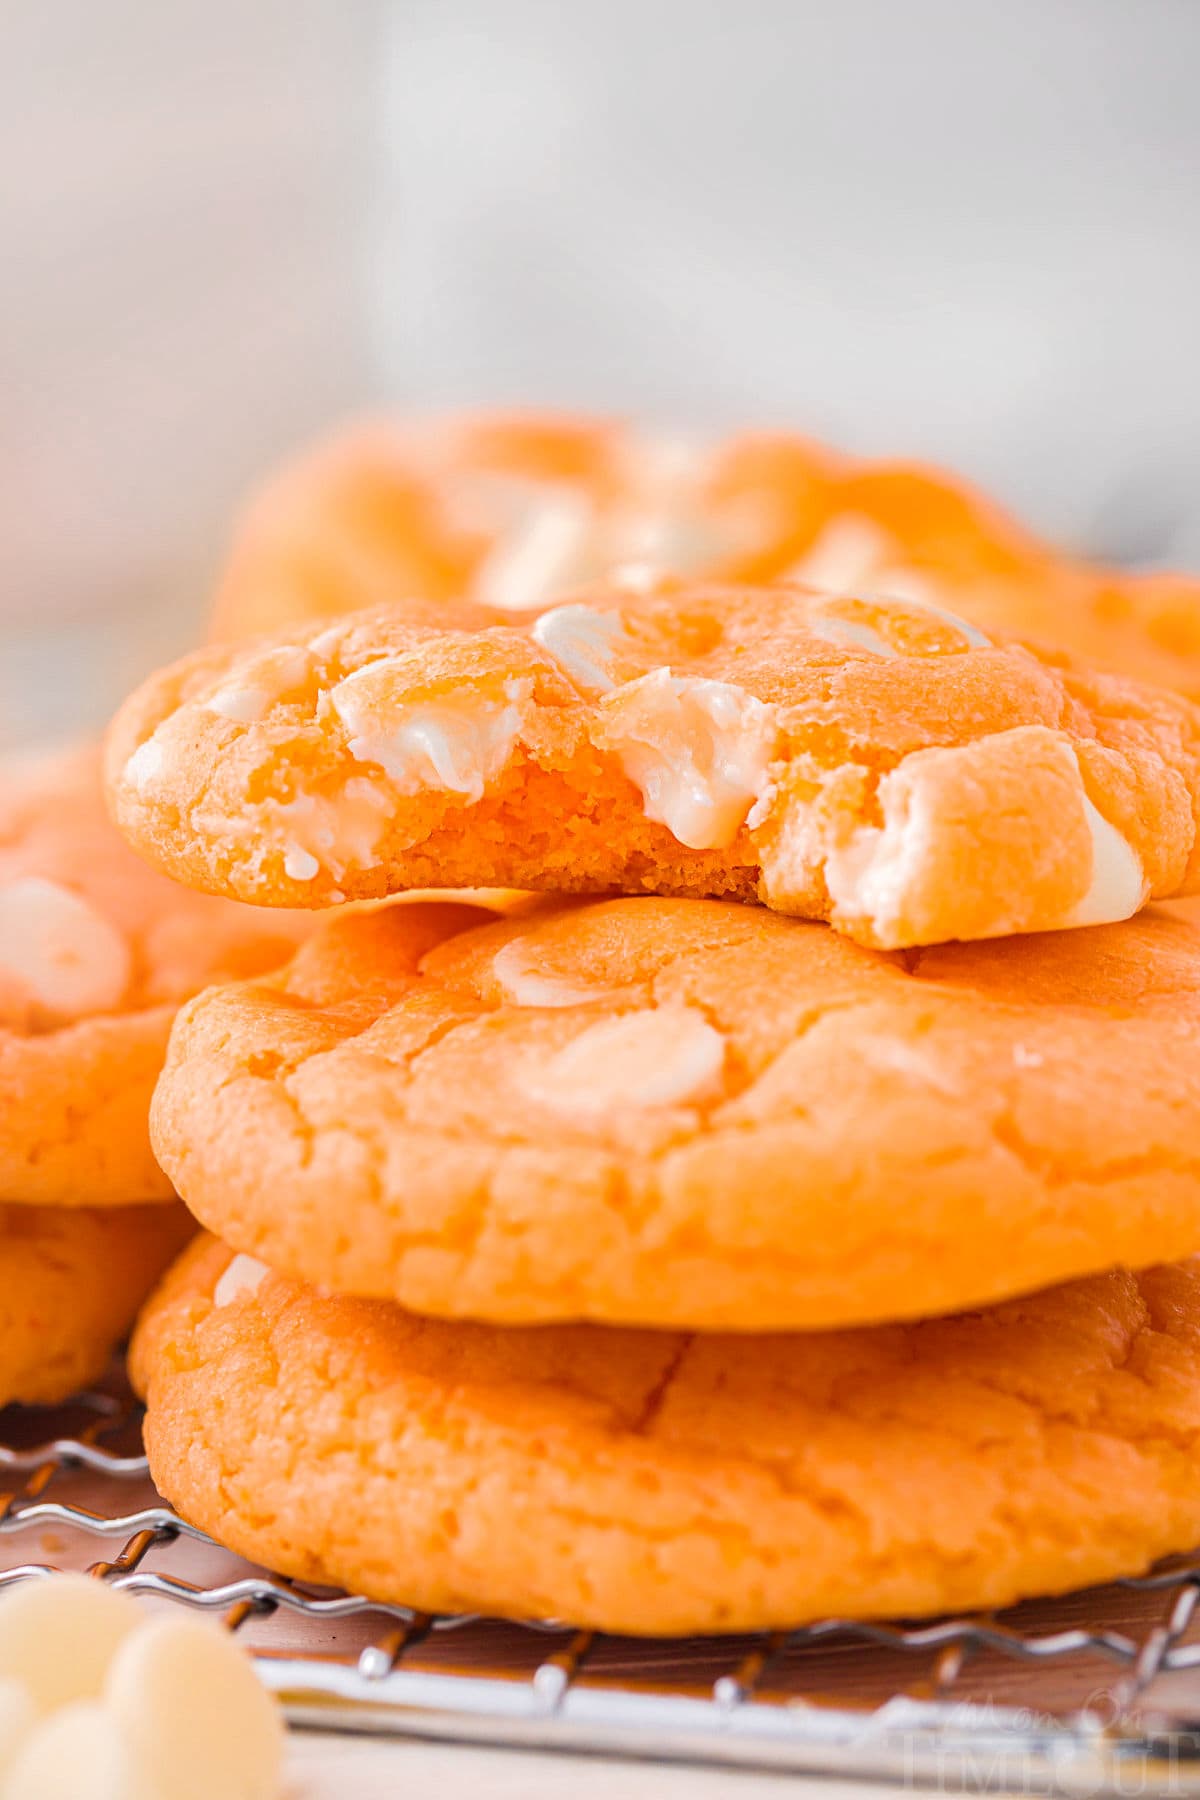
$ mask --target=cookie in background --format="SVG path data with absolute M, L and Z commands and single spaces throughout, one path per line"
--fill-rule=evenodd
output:
M 467 598 L 507 610 L 540 610 L 560 593 L 632 569 L 642 576 L 759 582 L 786 578 L 833 590 L 869 591 L 947 604 L 983 626 L 1061 646 L 1095 663 L 1161 685 L 1200 694 L 1200 582 L 1184 574 L 1138 575 L 1084 560 L 1042 541 L 965 480 L 911 459 L 856 459 L 793 433 L 743 431 L 708 444 L 650 434 L 618 419 L 499 412 L 428 421 L 380 420 L 345 429 L 275 472 L 247 504 L 234 532 L 213 610 L 215 636 L 248 636 L 413 596 Z
M 56 1402 L 100 1375 L 155 1280 L 195 1227 L 152 1154 L 147 1127 L 150 1101 L 178 1005 L 211 982 L 263 973 L 293 952 L 308 923 L 190 894 L 149 869 L 127 849 L 105 814 L 95 748 L 6 761 L 0 768 L 0 1402 Z

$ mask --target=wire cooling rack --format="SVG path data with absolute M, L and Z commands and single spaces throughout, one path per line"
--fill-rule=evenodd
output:
M 154 1492 L 142 1452 L 139 1411 L 118 1374 L 110 1383 L 61 1409 L 0 1412 L 0 1584 L 78 1568 L 161 1605 L 180 1604 L 218 1614 L 245 1642 L 294 1723 L 343 1730 L 903 1781 L 908 1785 L 1010 1792 L 1200 1794 L 1200 1553 L 1165 1564 L 1145 1578 L 990 1615 L 895 1626 L 827 1620 L 800 1630 L 735 1638 L 643 1641 L 549 1625 L 519 1625 L 475 1617 L 434 1617 L 291 1581 L 235 1558 L 178 1517 Z

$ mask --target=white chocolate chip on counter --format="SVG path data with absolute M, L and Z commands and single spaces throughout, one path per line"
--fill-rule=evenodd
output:
M 637 1011 L 597 1022 L 524 1077 L 522 1084 L 533 1099 L 559 1112 L 597 1118 L 615 1106 L 647 1110 L 688 1105 L 717 1095 L 725 1056 L 725 1040 L 697 1011 L 684 1006 L 670 1006 Z
M 628 683 L 602 702 L 596 741 L 616 755 L 626 775 L 641 789 L 646 817 L 665 825 L 679 842 L 693 849 L 723 848 L 732 843 L 752 807 L 768 787 L 768 773 L 779 738 L 774 708 L 732 684 L 702 678 L 674 677 L 667 667 Z
M 521 724 L 521 705 L 533 690 L 528 680 L 511 680 L 504 685 L 502 700 L 489 700 L 470 690 L 422 700 L 396 700 L 389 692 L 389 676 L 394 676 L 396 659 L 389 658 L 364 666 L 329 691 L 330 704 L 348 734 L 348 749 L 356 760 L 381 766 L 401 793 L 414 793 L 429 785 L 463 795 L 471 804 L 482 798 L 486 783 L 497 776 L 511 757 Z
M 37 1720 L 37 1710 L 28 1689 L 20 1682 L 10 1677 L 0 1678 L 0 1793 L 4 1793 L 4 1775 L 11 1766 Z
M 240 1253 L 235 1255 L 219 1277 L 213 1292 L 213 1304 L 218 1308 L 224 1307 L 242 1294 L 255 1292 L 270 1272 L 266 1264 L 251 1256 Z
M 596 696 L 611 692 L 618 682 L 614 672 L 620 648 L 629 639 L 620 612 L 603 612 L 581 604 L 567 604 L 543 613 L 534 623 L 531 634 L 535 641 L 552 656 L 578 688 L 586 694 Z
M 119 1721 L 99 1701 L 83 1701 L 69 1705 L 40 1724 L 25 1739 L 2 1785 L 3 1800 L 175 1800 L 185 1791 L 175 1782 L 169 1787 L 155 1786 L 141 1766 L 135 1749 Z
M 281 1781 L 285 1736 L 279 1710 L 235 1642 L 215 1624 L 183 1617 L 157 1617 L 124 1642 L 111 1666 L 105 1693 L 106 1706 L 148 1778 L 152 1795 L 170 1800 L 272 1800 Z
M 151 1617 L 129 1596 L 83 1575 L 58 1575 L 23 1583 L 0 1594 L 0 1797 L 4 1800 L 273 1800 L 282 1774 L 284 1735 L 278 1708 L 231 1637 L 212 1623 L 181 1617 Z
M 66 1574 L 23 1583 L 0 1594 L 0 1681 L 15 1680 L 29 1693 L 36 1712 L 49 1713 L 73 1701 L 96 1698 L 102 1691 L 108 1667 L 120 1644 L 143 1622 L 144 1616 L 133 1598 L 84 1575 Z
M 79 895 L 53 881 L 37 876 L 24 876 L 0 886 L 0 971 L 53 1025 L 115 1008 L 123 998 L 132 974 L 132 956 L 123 935 Z

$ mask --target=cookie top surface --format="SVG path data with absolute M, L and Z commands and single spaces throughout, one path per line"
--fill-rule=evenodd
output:
M 175 1007 L 210 982 L 253 975 L 286 959 L 308 927 L 303 917 L 276 916 L 182 890 L 134 857 L 105 815 L 97 752 L 82 750 L 37 759 L 11 760 L 0 767 L 0 1195 L 5 1200 L 124 1205 L 170 1194 L 169 1186 L 152 1161 L 146 1127 L 149 1099 Z
M 183 1206 L 157 1204 L 111 1208 L 47 1207 L 0 1203 L 0 1403 L 49 1404 L 61 1401 L 101 1375 L 132 1324 L 138 1308 L 163 1271 L 196 1229 Z
M 857 460 L 790 433 L 747 432 L 710 445 L 645 436 L 618 420 L 500 413 L 431 422 L 379 422 L 346 431 L 278 471 L 251 502 L 240 521 L 218 594 L 214 623 L 218 636 L 245 636 L 419 594 L 438 599 L 469 598 L 511 610 L 542 610 L 561 592 L 623 569 L 636 575 L 755 581 L 789 578 L 832 590 L 861 589 L 949 605 L 980 625 L 1063 645 L 1096 665 L 1200 694 L 1200 582 L 1185 576 L 1140 576 L 1074 561 L 1041 542 L 964 481 L 910 460 Z
M 936 607 L 787 588 L 671 588 L 635 597 L 611 587 L 517 623 L 460 602 L 396 604 L 276 643 L 201 652 L 152 678 L 124 707 L 110 732 L 109 771 L 116 816 L 138 850 L 189 885 L 265 904 L 320 904 L 417 887 L 497 886 L 755 897 L 782 912 L 827 919 L 860 941 L 890 947 L 1111 921 L 1197 883 L 1200 711 L 1189 701 L 997 640 Z
M 704 1328 L 805 1328 L 951 1311 L 1124 1262 L 1136 1266 L 1188 1253 L 1200 1237 L 1200 933 L 1153 910 L 1120 927 L 887 955 L 863 949 L 823 927 L 735 904 L 645 898 L 561 906 L 488 924 L 470 909 L 403 904 L 329 923 L 279 976 L 208 993 L 181 1011 L 155 1102 L 152 1133 L 161 1162 L 199 1218 L 235 1246 L 295 1276 L 441 1313 L 516 1321 L 575 1317 Z
M 187 1254 L 145 1313 L 134 1348 L 134 1374 L 148 1397 L 147 1444 L 157 1484 L 184 1515 L 258 1562 L 431 1611 L 487 1611 L 639 1633 L 714 1631 L 793 1625 L 822 1616 L 908 1616 L 992 1606 L 1144 1570 L 1157 1555 L 1192 1548 L 1200 1529 L 1195 1460 L 1200 1440 L 1200 1267 L 1194 1263 L 1095 1277 L 978 1315 L 852 1332 L 746 1338 L 570 1328 L 519 1331 L 421 1320 L 387 1304 L 348 1300 L 288 1283 L 209 1240 Z

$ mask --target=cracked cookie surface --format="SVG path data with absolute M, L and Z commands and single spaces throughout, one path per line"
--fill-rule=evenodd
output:
M 1200 934 L 1153 909 L 1123 926 L 888 954 L 865 950 L 824 927 L 729 903 L 642 898 L 550 907 L 494 923 L 473 909 L 405 903 L 328 922 L 278 976 L 209 992 L 182 1009 L 155 1101 L 152 1133 L 162 1164 L 203 1224 L 291 1275 L 439 1313 L 514 1321 L 572 1318 L 731 1329 L 801 1328 L 948 1312 L 1123 1263 L 1136 1266 L 1189 1254 L 1200 1237 Z
M 210 982 L 252 975 L 285 961 L 309 926 L 304 918 L 268 914 L 181 890 L 133 856 L 105 815 L 97 751 L 80 750 L 49 757 L 9 760 L 0 767 L 0 1200 L 42 1204 L 122 1206 L 171 1197 L 171 1187 L 153 1160 L 146 1126 L 150 1100 L 177 1005 Z
M 346 1299 L 293 1284 L 203 1239 L 168 1276 L 140 1322 L 132 1356 L 135 1380 L 148 1399 L 147 1446 L 155 1482 L 180 1513 L 241 1554 L 301 1579 L 330 1583 L 432 1612 L 480 1611 L 637 1633 L 713 1632 L 796 1625 L 820 1616 L 909 1616 L 984 1608 L 1142 1572 L 1159 1555 L 1192 1548 L 1200 1531 L 1200 1263 L 1105 1274 L 978 1314 L 850 1332 L 746 1338 L 562 1327 L 518 1330 L 419 1319 L 385 1303 Z
M 54 1404 L 102 1375 L 112 1354 L 130 1328 L 139 1306 L 169 1263 L 195 1231 L 194 1223 L 181 1204 L 154 1204 L 116 1208 L 44 1207 L 0 1203 L 0 1403 Z
M 117 821 L 142 854 L 191 887 L 270 905 L 317 906 L 415 888 L 483 886 L 758 898 L 778 912 L 826 919 L 861 942 L 889 948 L 1100 923 L 1129 917 L 1148 900 L 1194 890 L 1200 877 L 1200 710 L 1185 699 L 999 640 L 936 606 L 776 588 L 672 588 L 634 596 L 611 586 L 520 621 L 465 603 L 414 602 L 376 610 L 272 644 L 205 650 L 153 678 L 124 706 L 110 733 L 107 768 Z

